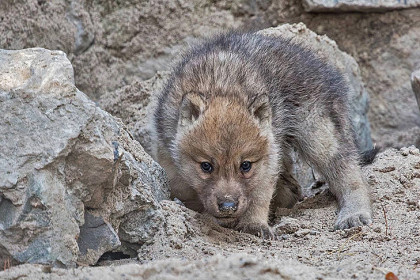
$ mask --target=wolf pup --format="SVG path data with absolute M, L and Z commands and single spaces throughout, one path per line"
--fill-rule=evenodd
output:
M 291 160 L 290 151 L 294 148 L 324 176 L 339 205 L 339 213 L 335 227 L 339 230 L 371 223 L 371 211 L 367 188 L 362 176 L 359 164 L 359 155 L 349 114 L 347 94 L 349 90 L 343 77 L 338 70 L 319 59 L 311 51 L 282 38 L 274 38 L 252 33 L 239 33 L 233 32 L 215 37 L 189 50 L 175 68 L 165 88 L 159 97 L 157 108 L 154 115 L 155 135 L 157 141 L 155 157 L 168 173 L 172 196 L 180 199 L 188 208 L 212 215 L 220 225 L 267 238 L 273 237 L 268 221 L 270 203 L 278 207 L 293 207 L 300 195 L 300 187 L 291 174 Z

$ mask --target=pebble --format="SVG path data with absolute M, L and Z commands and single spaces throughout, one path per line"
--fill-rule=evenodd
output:
M 172 200 L 177 204 L 183 206 L 185 206 L 183 202 L 177 198 L 176 197 Z
M 401 154 L 404 156 L 408 156 L 410 153 L 410 152 L 409 148 L 405 147 L 404 147 L 400 149 Z
M 420 155 L 420 149 L 416 147 L 413 145 L 409 147 L 410 151 L 409 150 L 410 154 L 415 155 Z
M 283 217 L 279 224 L 275 226 L 275 231 L 281 234 L 281 233 L 285 233 L 290 234 L 297 232 L 300 228 L 300 224 L 299 224 L 297 219 L 287 217 Z
M 284 240 L 286 240 L 290 238 L 291 237 L 287 234 L 282 234 L 279 238 L 279 239 Z M 420 216 L 419 217 L 420 219 Z
M 311 231 L 308 229 L 303 229 L 299 230 L 296 232 L 294 234 L 295 237 L 302 237 L 307 235 L 310 234 Z
M 400 151 L 403 156 L 408 156 L 409 154 L 416 155 L 420 155 L 420 150 L 413 145 L 412 146 L 406 147 L 401 148 Z

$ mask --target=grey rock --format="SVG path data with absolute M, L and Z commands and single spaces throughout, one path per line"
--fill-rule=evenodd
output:
M 77 0 L 68 2 L 68 6 L 66 16 L 67 18 L 76 28 L 74 35 L 74 44 L 75 44 L 73 52 L 76 56 L 86 51 L 94 42 L 94 30 L 93 25 L 91 21 L 89 13 L 84 9 L 82 1 Z
M 348 12 L 352 11 L 365 12 L 379 12 L 398 9 L 411 8 L 420 7 L 420 0 L 406 0 L 402 1 L 398 0 L 303 0 L 302 4 L 307 12 Z
M 301 229 L 301 225 L 300 225 L 298 220 L 296 219 L 285 216 L 286 217 L 282 217 L 281 222 L 276 225 L 274 229 L 277 235 L 278 234 L 292 234 L 297 232 Z
M 186 45 L 197 37 L 201 37 L 221 29 L 238 27 L 242 21 L 235 21 L 229 3 L 214 3 L 210 1 L 172 1 L 162 0 L 141 2 L 128 0 L 117 1 L 101 0 L 86 1 L 82 0 L 61 0 L 53 1 L 29 0 L 27 1 L 1 1 L 0 6 L 0 48 L 9 49 L 19 49 L 31 47 L 40 47 L 63 50 L 67 53 L 75 69 L 77 87 L 93 98 L 98 99 L 103 93 L 115 90 L 132 83 L 139 77 L 144 80 L 153 77 L 157 70 L 167 70 L 174 56 Z
M 303 229 L 296 231 L 294 234 L 294 236 L 300 238 L 305 236 L 311 233 L 312 232 L 308 229 Z
M 412 73 L 413 69 L 419 69 L 420 65 L 420 48 L 416 47 L 420 44 L 420 25 L 418 21 L 414 24 L 408 23 L 409 29 L 397 35 L 392 35 L 387 49 L 377 49 L 378 56 L 373 59 L 368 59 L 367 64 L 368 68 L 365 72 L 365 79 L 366 83 L 370 83 L 369 89 L 371 94 L 372 105 L 369 113 L 369 117 L 372 127 L 372 137 L 380 147 L 394 147 L 398 148 L 412 145 L 420 146 L 420 119 L 419 108 L 412 91 L 409 77 Z M 405 11 L 402 16 L 415 19 L 420 15 L 419 8 Z
M 114 116 L 121 118 L 127 126 L 135 139 L 140 142 L 143 148 L 150 154 L 152 150 L 152 115 L 156 106 L 156 99 L 157 95 L 163 88 L 165 83 L 169 77 L 170 73 L 166 71 L 159 72 L 152 78 L 145 81 L 137 80 L 131 84 L 115 91 L 104 94 L 98 101 L 99 106 Z
M 77 242 L 80 254 L 78 261 L 84 263 L 95 263 L 101 256 L 104 252 L 110 251 L 117 248 L 121 243 L 117 234 L 110 224 L 101 217 L 96 217 L 89 212 L 90 211 L 85 211 L 84 220 L 84 224 L 80 228 L 80 233 Z
M 419 17 L 420 13 L 418 8 L 412 8 L 383 13 L 305 13 L 300 18 L 310 29 L 315 31 L 319 34 L 326 34 L 337 42 L 337 45 L 355 58 L 360 67 L 364 84 L 369 93 L 370 103 L 368 114 L 372 135 L 372 139 L 376 146 L 384 149 L 388 147 L 400 147 L 413 145 L 420 146 L 420 117 L 418 105 L 413 94 L 409 78 L 414 69 L 420 69 L 420 27 Z
M 0 261 L 9 258 L 18 263 L 40 263 L 70 267 L 77 263 L 94 264 L 105 251 L 117 249 L 121 242 L 146 242 L 163 221 L 159 201 L 168 198 L 166 176 L 162 168 L 150 158 L 121 122 L 99 108 L 74 86 L 73 69 L 63 52 L 37 48 L 17 51 L 0 50 L 0 144 L 0 252 Z M 136 237 L 142 228 L 148 230 L 141 240 Z M 141 226 L 129 218 L 139 219 L 143 217 Z M 124 230 L 135 226 L 139 228 L 136 232 Z M 94 223 L 99 223 L 99 227 L 94 229 Z M 119 236 L 121 226 L 124 234 Z

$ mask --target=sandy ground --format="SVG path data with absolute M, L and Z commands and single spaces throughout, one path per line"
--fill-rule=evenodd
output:
M 81 267 L 73 269 L 64 269 L 52 268 L 40 265 L 22 265 L 0 272 L 0 279 L 183 279 L 384 279 L 387 272 L 392 272 L 400 279 L 420 279 L 420 151 L 413 146 L 399 150 L 392 149 L 378 155 L 374 163 L 364 168 L 364 173 L 371 188 L 374 216 L 373 225 L 341 231 L 332 231 L 336 215 L 336 202 L 325 187 L 311 190 L 313 194 L 291 210 L 278 209 L 273 226 L 279 240 L 269 241 L 221 227 L 210 222 L 208 218 L 170 201 L 163 201 L 166 218 L 165 225 L 151 243 L 143 245 L 138 252 L 138 259 L 127 259 L 116 261 L 102 261 L 99 267 Z

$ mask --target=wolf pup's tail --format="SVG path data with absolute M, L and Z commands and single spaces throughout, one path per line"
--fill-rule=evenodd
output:
M 377 154 L 380 150 L 380 148 L 376 147 L 372 148 L 372 149 L 361 152 L 360 157 L 360 164 L 363 166 L 373 163 L 374 160 Z

